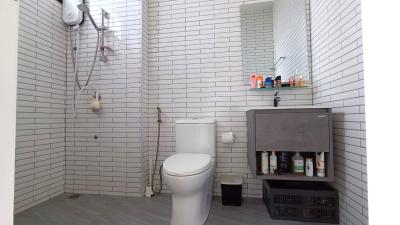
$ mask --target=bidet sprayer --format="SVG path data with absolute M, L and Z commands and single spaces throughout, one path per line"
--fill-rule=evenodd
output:
M 161 116 L 161 108 L 157 106 L 158 116 L 158 120 L 157 121 L 158 123 L 162 123 Z

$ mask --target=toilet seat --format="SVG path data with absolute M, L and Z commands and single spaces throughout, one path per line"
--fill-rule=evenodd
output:
M 210 168 L 212 163 L 210 155 L 206 154 L 192 153 L 180 153 L 171 156 L 166 159 L 163 164 L 163 169 L 166 174 L 173 176 L 177 176 L 181 177 L 194 175 L 202 173 Z

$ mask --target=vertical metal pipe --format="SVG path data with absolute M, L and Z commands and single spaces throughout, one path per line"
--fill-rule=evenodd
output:
M 105 13 L 106 13 L 104 9 L 102 9 L 102 24 L 101 39 L 101 50 L 103 57 L 104 55 L 104 37 L 105 25 L 104 27 L 105 19 Z

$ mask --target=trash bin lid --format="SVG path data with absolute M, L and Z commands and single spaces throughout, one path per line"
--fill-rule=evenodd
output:
M 242 176 L 238 175 L 224 175 L 220 177 L 220 183 L 226 185 L 241 185 L 243 184 L 243 180 Z

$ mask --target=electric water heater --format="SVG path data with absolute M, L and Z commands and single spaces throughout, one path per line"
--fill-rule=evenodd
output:
M 78 9 L 77 5 L 83 3 L 83 0 L 63 0 L 63 21 L 68 25 L 72 26 L 77 25 L 81 23 L 83 19 L 83 12 Z

